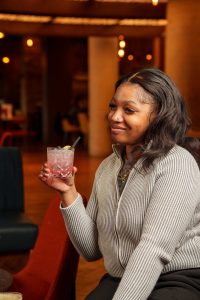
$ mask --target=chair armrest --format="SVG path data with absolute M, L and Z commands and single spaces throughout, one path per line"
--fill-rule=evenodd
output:
M 0 293 L 0 300 L 22 300 L 23 298 L 22 299 L 22 294 L 17 292 L 7 292 L 3 293 Z

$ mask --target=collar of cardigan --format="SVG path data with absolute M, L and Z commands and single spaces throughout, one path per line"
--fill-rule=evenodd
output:
M 118 158 L 122 159 L 122 155 L 125 150 L 125 145 L 117 144 L 113 144 L 112 147 L 113 151 L 117 156 Z

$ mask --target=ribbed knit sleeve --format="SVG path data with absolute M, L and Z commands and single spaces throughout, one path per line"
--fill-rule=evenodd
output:
M 113 300 L 146 300 L 153 289 L 162 271 L 164 266 L 170 262 L 182 236 L 193 216 L 196 207 L 199 201 L 200 191 L 200 179 L 198 166 L 194 160 L 190 155 L 183 155 L 179 157 L 179 153 L 168 156 L 157 165 L 157 177 L 144 219 L 140 241 L 130 257 L 119 286 L 114 296 Z M 187 265 L 188 258 L 188 266 L 191 262 L 191 258 L 186 255 L 184 264 Z
M 88 261 L 93 261 L 98 259 L 102 257 L 102 255 L 99 249 L 98 242 L 98 233 L 96 223 L 95 221 L 98 210 L 96 195 L 96 191 L 97 179 L 99 175 L 102 171 L 101 165 L 96 172 L 95 178 L 89 203 L 90 202 L 89 206 L 90 208 L 88 212 L 83 203 L 83 199 L 79 193 L 76 200 L 69 206 L 64 208 L 60 207 L 64 219 L 65 225 L 71 240 L 78 253 Z
M 67 231 L 74 246 L 79 254 L 89 261 L 96 260 L 101 257 L 101 254 L 98 247 L 98 235 L 95 223 L 93 221 L 86 212 L 83 202 L 82 197 L 79 195 L 77 199 L 71 205 L 66 208 L 60 208 L 63 215 Z

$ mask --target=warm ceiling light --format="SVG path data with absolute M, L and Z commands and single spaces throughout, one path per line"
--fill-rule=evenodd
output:
M 2 61 L 4 64 L 8 64 L 10 61 L 9 57 L 4 57 L 3 56 Z
M 82 25 L 111 26 L 115 25 L 118 26 L 166 26 L 167 24 L 167 20 L 163 19 L 125 19 L 97 18 L 84 18 L 64 17 L 55 17 L 52 22 L 54 24 L 75 25 Z
M 119 35 L 118 38 L 120 40 L 124 40 L 124 36 L 123 35 Z
M 127 43 L 123 40 L 122 39 L 119 43 L 120 48 L 125 48 L 126 44 Z
M 127 58 L 128 58 L 129 61 L 132 61 L 134 58 L 135 57 L 131 54 L 129 54 Z
M 118 25 L 125 26 L 166 26 L 167 24 L 167 20 L 163 19 L 122 19 L 118 21 Z
M 53 18 L 50 16 L 45 16 L 27 15 L 5 14 L 0 14 L 0 21 L 20 22 L 37 23 L 48 23 L 68 25 L 80 25 L 103 26 L 166 26 L 167 24 L 167 20 L 165 19 L 132 19 L 98 18 L 86 18 L 64 17 L 57 17 Z
M 158 0 L 152 0 L 152 4 L 155 6 L 159 5 L 158 4 Z
M 149 0 L 94 0 L 97 2 L 112 2 L 117 3 L 115 2 L 120 2 L 125 3 L 123 2 L 128 3 L 147 3 L 151 1 Z M 160 0 L 160 2 L 165 3 L 168 1 L 166 0 Z M 86 1 L 84 0 L 74 0 L 77 1 Z
M 27 39 L 26 43 L 28 47 L 32 47 L 33 45 L 33 40 L 31 39 Z
M 24 22 L 41 23 L 47 23 L 51 21 L 52 19 L 52 17 L 48 16 L 44 16 L 28 15 L 24 15 L 18 14 L 20 15 L 14 14 L 0 14 L 0 20 L 3 21 L 11 21 Z
M 0 39 L 4 38 L 5 36 L 6 35 L 2 32 L 0 32 Z
M 125 53 L 126 52 L 122 49 L 119 49 L 118 52 L 118 56 L 122 58 L 123 56 L 124 58 Z
M 118 21 L 118 19 L 106 18 L 84 18 L 66 17 L 56 17 L 53 19 L 53 23 L 56 24 L 74 25 L 99 25 L 106 26 L 104 25 L 110 26 L 117 25 Z
M 146 60 L 148 60 L 148 61 L 152 60 L 152 55 L 151 54 L 147 54 L 146 56 Z

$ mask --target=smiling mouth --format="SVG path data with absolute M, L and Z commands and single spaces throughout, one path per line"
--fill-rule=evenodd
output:
M 111 133 L 114 133 L 115 134 L 124 132 L 126 129 L 121 127 L 113 126 L 111 126 Z

